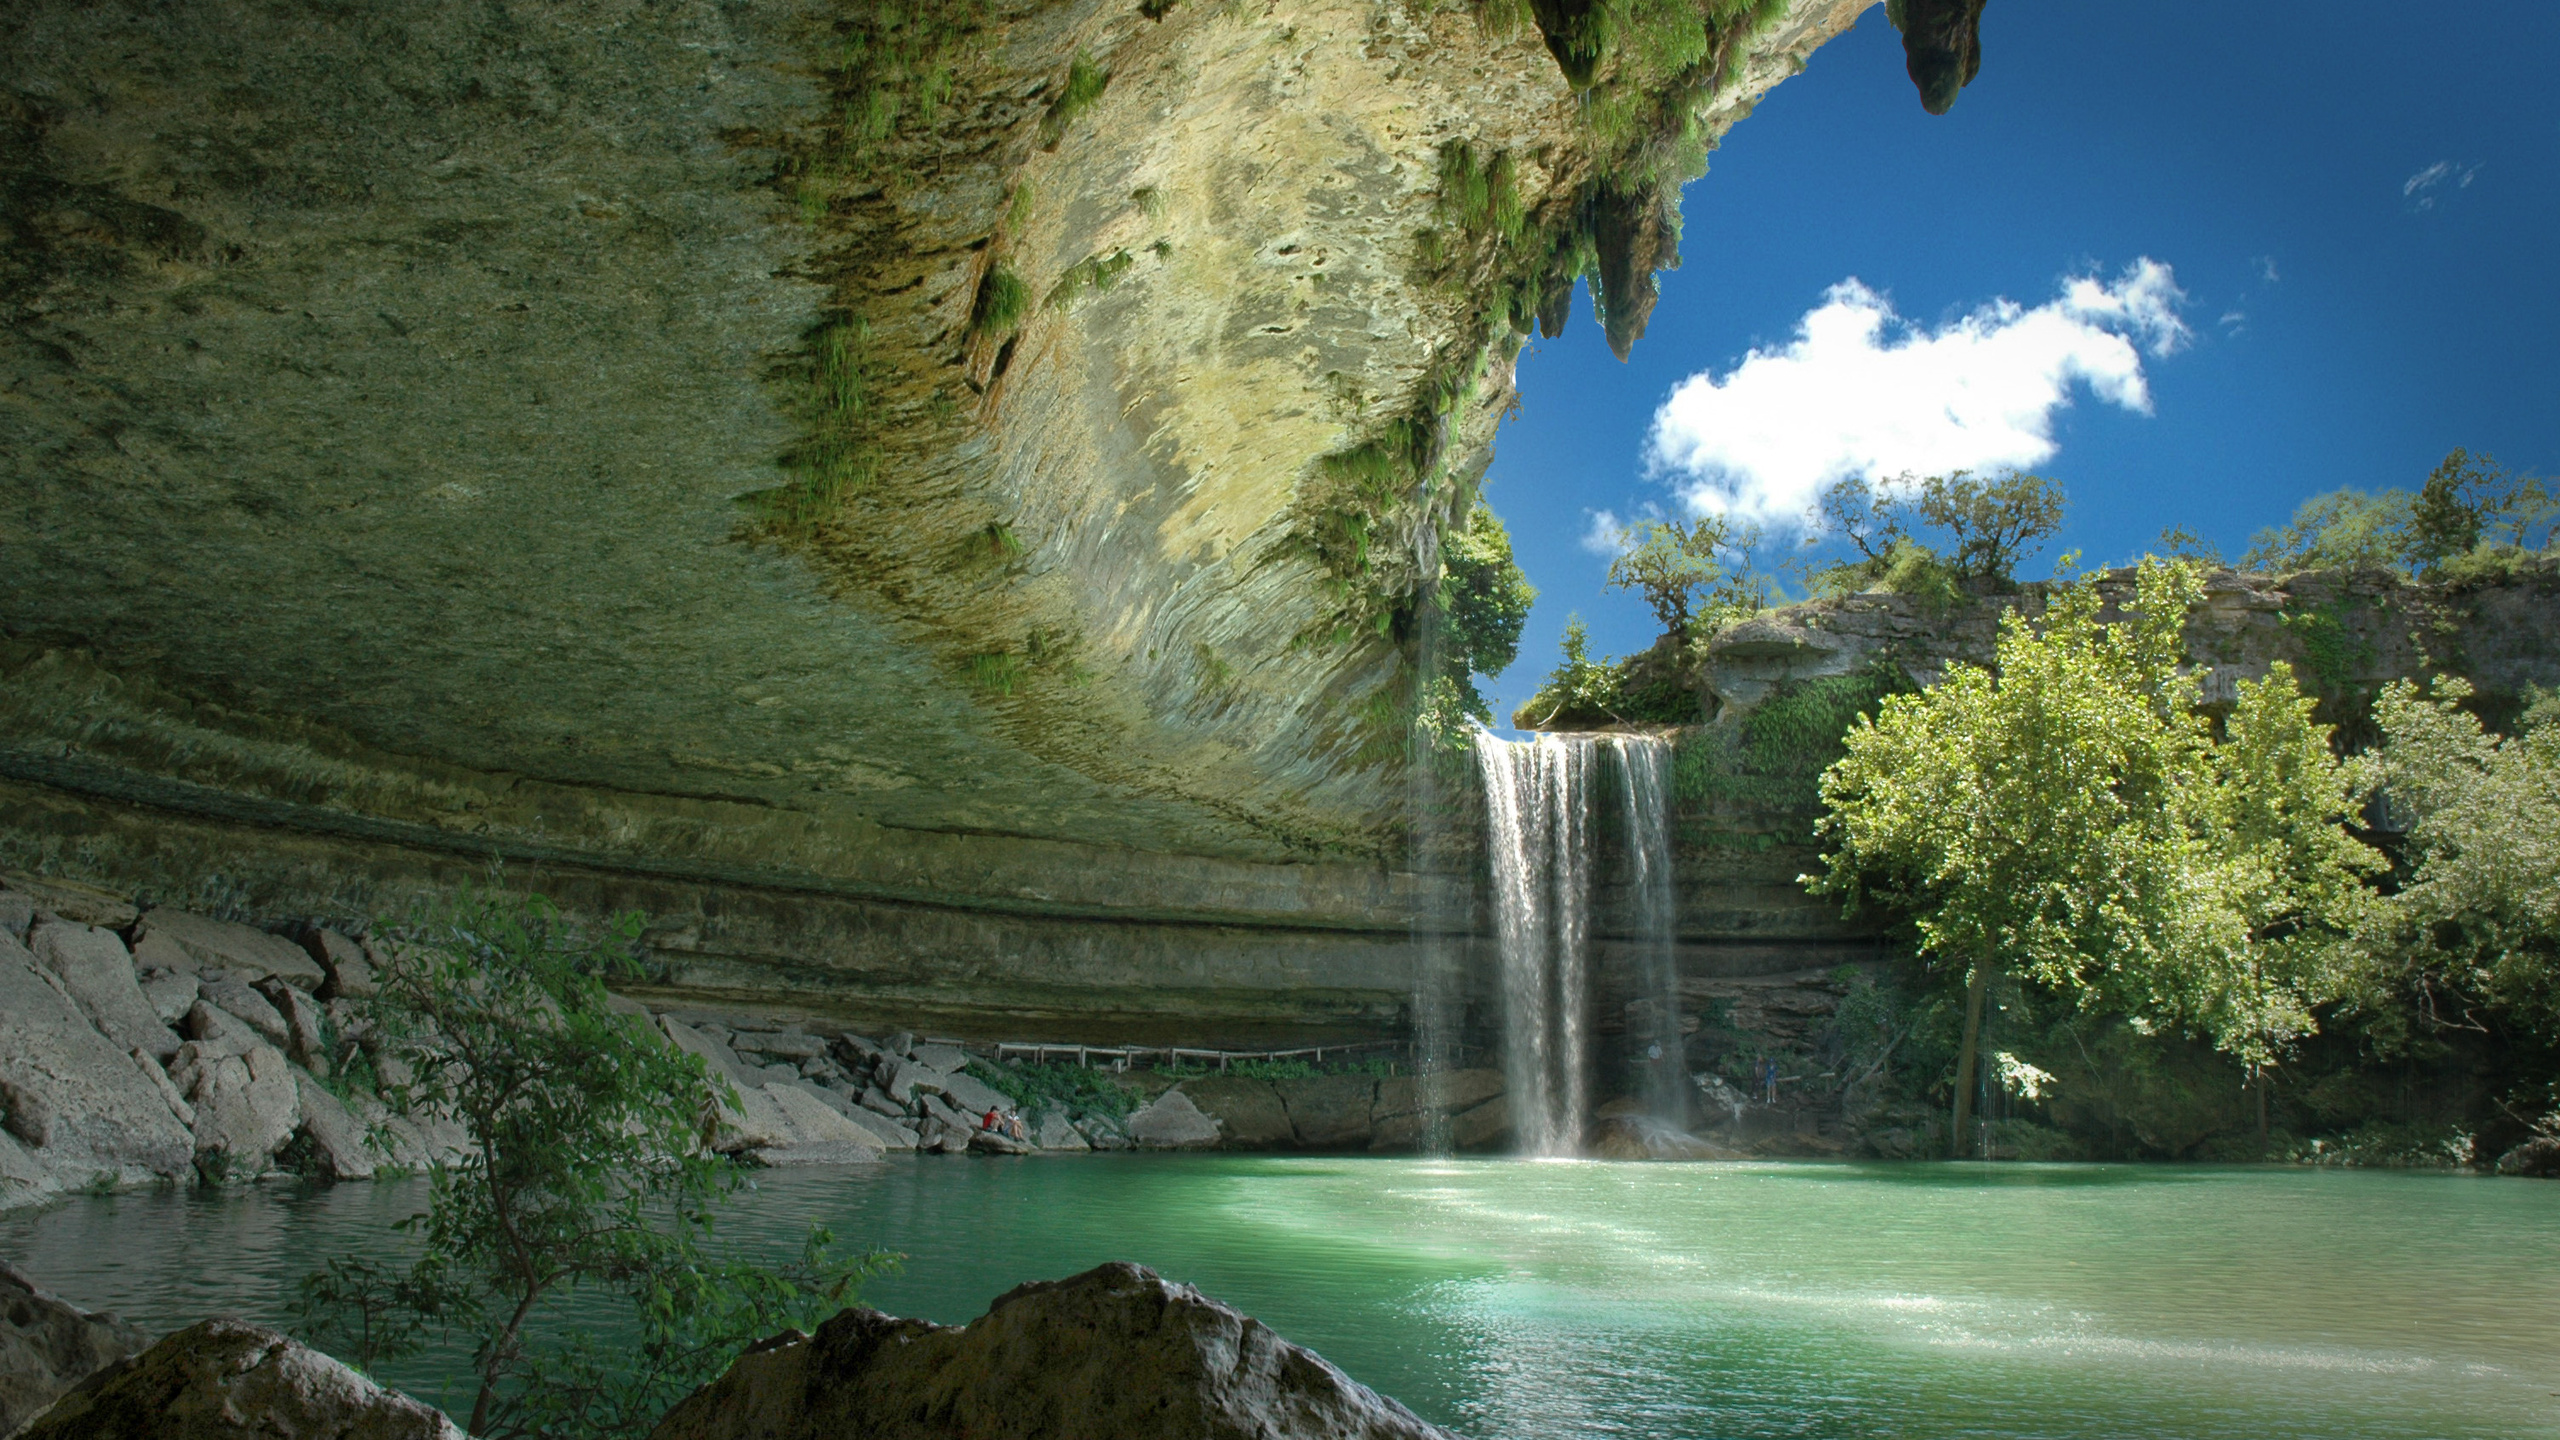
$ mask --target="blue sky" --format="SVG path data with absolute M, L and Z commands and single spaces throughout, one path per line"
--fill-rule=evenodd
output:
M 1656 627 L 1636 597 L 1602 591 L 1607 559 L 1586 544 L 1595 514 L 1686 513 L 1694 498 L 1781 514 L 1798 485 L 1844 465 L 1925 471 L 1947 455 L 2051 452 L 2026 467 L 2062 482 L 2073 500 L 2065 531 L 2028 572 L 2069 548 L 2106 562 L 2140 553 L 2170 523 L 2185 523 L 2234 554 L 2306 496 L 2339 487 L 2412 486 L 2453 445 L 2491 452 L 2512 468 L 2560 474 L 2560 84 L 2560 6 L 2540 0 L 2430 7 L 2169 0 L 2138 6 L 2005 0 L 1983 18 L 1984 70 L 1947 117 L 1926 116 L 1903 73 L 1899 41 L 1876 6 L 1735 128 L 1684 202 L 1683 259 L 1630 363 L 1611 357 L 1583 299 L 1564 338 L 1534 341 L 1520 364 L 1521 413 L 1499 435 L 1487 490 L 1540 597 L 1516 664 L 1487 690 L 1504 717 L 1553 665 L 1567 613 L 1583 614 L 1598 650 L 1617 655 L 1649 644 Z M 1688 382 L 1660 435 L 1657 413 Z M 1961 426 L 1933 418 L 1971 406 Z

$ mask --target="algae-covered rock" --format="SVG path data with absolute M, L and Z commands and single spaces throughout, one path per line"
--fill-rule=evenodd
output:
M 439 1410 L 383 1388 L 346 1366 L 267 1328 L 225 1318 L 200 1322 L 96 1373 L 61 1398 L 12 1440 L 356 1440 L 467 1440 Z
M 106 1366 L 144 1349 L 151 1342 L 147 1332 L 109 1316 L 84 1311 L 51 1294 L 5 1261 L 0 1261 L 0 1436 L 8 1436 L 77 1383 Z
M 1026 1284 L 993 1301 L 987 1314 L 965 1327 L 947 1327 L 859 1308 L 840 1313 L 809 1336 L 793 1330 L 751 1349 L 726 1375 L 684 1400 L 661 1421 L 651 1440 L 946 1440 L 959 1435 L 1041 1440 L 1450 1440 L 1447 1434 L 1240 1312 L 1136 1265 L 1115 1262 L 1066 1280 Z

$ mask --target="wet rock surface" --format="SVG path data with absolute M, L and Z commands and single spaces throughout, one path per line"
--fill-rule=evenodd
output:
M 0 1436 L 8 1436 L 84 1378 L 119 1360 L 142 1351 L 151 1342 L 148 1334 L 111 1316 L 84 1311 L 56 1297 L 6 1262 L 0 1262 Z
M 59 1399 L 13 1440 L 354 1440 L 466 1440 L 441 1411 L 382 1387 L 341 1363 L 268 1328 L 220 1318 L 189 1327 L 92 1375 Z
M 741 1358 L 727 1375 L 680 1403 L 653 1432 L 652 1440 L 945 1440 L 959 1436 L 1045 1440 L 1450 1440 L 1443 1432 L 1241 1313 L 1136 1265 L 1114 1263 L 1062 1281 L 1027 1284 L 995 1300 L 985 1316 L 965 1327 L 946 1327 L 857 1308 L 838 1315 L 809 1337 L 790 1331 Z

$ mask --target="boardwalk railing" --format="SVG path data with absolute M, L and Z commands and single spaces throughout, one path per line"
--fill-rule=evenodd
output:
M 1403 1041 L 1382 1041 L 1261 1051 L 1234 1051 L 1186 1047 L 1108 1046 L 1029 1042 L 1003 1042 L 992 1046 L 997 1062 L 1064 1063 L 1071 1059 L 1077 1066 L 1090 1068 L 1099 1063 L 1121 1072 L 1140 1062 L 1160 1062 L 1172 1068 L 1193 1064 L 1227 1070 L 1232 1063 L 1301 1060 L 1320 1066 L 1328 1055 L 1341 1059 L 1381 1051 L 1403 1057 L 1410 1047 Z M 984 1050 L 983 1045 L 968 1048 Z

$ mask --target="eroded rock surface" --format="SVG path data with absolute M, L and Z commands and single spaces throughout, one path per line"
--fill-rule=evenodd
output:
M 146 1333 L 111 1316 L 84 1311 L 59 1299 L 6 1262 L 0 1262 L 0 1436 L 9 1436 L 66 1391 L 102 1368 L 144 1349 L 151 1341 Z
M 660 1423 L 651 1440 L 946 1440 L 959 1436 L 1046 1440 L 1448 1440 L 1449 1435 L 1230 1307 L 1136 1265 L 1113 1263 L 1068 1279 L 1024 1285 L 995 1300 L 986 1315 L 964 1328 L 894 1318 L 870 1309 L 845 1310 L 809 1337 L 791 1331 L 742 1357 L 727 1375 L 682 1402 Z
M 467 1440 L 441 1411 L 383 1388 L 346 1366 L 267 1327 L 218 1318 L 199 1323 L 91 1376 L 60 1399 L 12 1440 L 369 1440 Z

